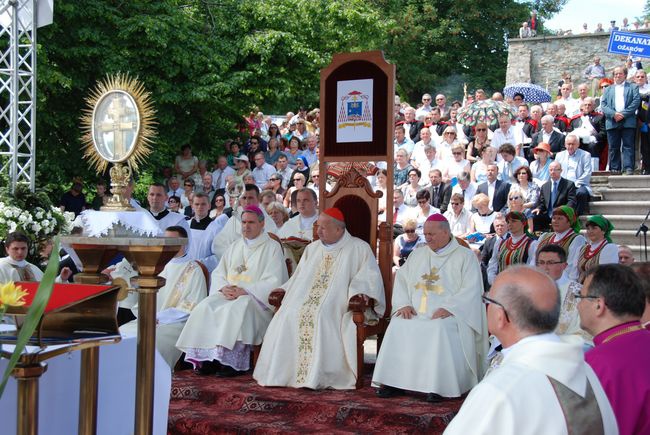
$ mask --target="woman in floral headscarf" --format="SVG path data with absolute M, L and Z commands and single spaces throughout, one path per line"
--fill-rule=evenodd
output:
M 593 215 L 585 223 L 588 242 L 582 248 L 578 260 L 579 282 L 583 283 L 586 272 L 590 269 L 601 264 L 614 264 L 618 263 L 618 246 L 611 241 L 611 232 L 614 228 L 611 222 L 601 215 Z

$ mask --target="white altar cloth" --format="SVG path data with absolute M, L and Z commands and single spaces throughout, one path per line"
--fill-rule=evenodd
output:
M 135 385 L 137 342 L 136 337 L 124 337 L 120 343 L 100 346 L 97 431 L 97 435 L 131 435 L 134 431 Z M 52 358 L 47 361 L 48 368 L 39 380 L 39 433 L 45 435 L 61 435 L 76 434 L 78 429 L 79 386 L 80 368 L 80 350 Z M 162 357 L 156 351 L 156 366 L 154 400 L 154 434 L 166 434 L 171 385 L 171 371 Z M 17 404 L 17 385 L 14 378 L 10 378 L 3 396 L 0 400 L 0 422 L 2 422 L 2 434 L 16 434 Z M 8 360 L 3 358 L 0 362 L 0 376 L 5 370 Z

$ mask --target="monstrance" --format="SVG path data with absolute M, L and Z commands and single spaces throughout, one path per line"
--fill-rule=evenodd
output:
M 156 135 L 154 116 L 155 112 L 149 94 L 138 80 L 127 75 L 118 73 L 99 82 L 86 100 L 87 106 L 82 117 L 84 156 L 99 173 L 104 173 L 109 163 L 114 163 L 110 170 L 111 184 L 111 196 L 101 211 L 134 211 L 123 194 L 132 176 L 133 171 L 137 170 L 139 164 L 151 153 L 152 141 Z

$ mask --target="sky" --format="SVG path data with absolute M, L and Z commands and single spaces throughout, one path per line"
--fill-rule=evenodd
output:
M 565 30 L 571 29 L 575 35 L 582 32 L 582 24 L 587 22 L 589 31 L 595 30 L 597 23 L 602 23 L 604 29 L 607 30 L 611 20 L 616 20 L 617 26 L 621 23 L 623 18 L 627 17 L 631 25 L 637 16 L 641 18 L 645 4 L 645 0 L 569 0 L 562 10 L 549 21 L 544 22 L 545 28 L 556 30 L 560 29 Z

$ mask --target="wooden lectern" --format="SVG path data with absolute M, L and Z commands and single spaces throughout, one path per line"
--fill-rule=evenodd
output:
M 79 406 L 79 433 L 95 433 L 92 424 L 88 425 L 87 421 L 93 421 L 96 414 L 96 400 L 84 400 L 89 397 L 84 391 L 97 392 L 98 358 L 84 358 L 86 352 L 101 345 L 117 343 L 121 339 L 117 325 L 116 316 L 118 287 L 101 285 L 55 284 L 51 297 L 40 321 L 28 345 L 37 346 L 41 349 L 34 353 L 23 353 L 12 374 L 18 381 L 18 397 L 17 434 L 22 435 L 34 435 L 38 433 L 38 384 L 40 376 L 47 370 L 46 360 L 62 354 L 77 350 L 82 350 L 81 380 L 82 390 Z M 21 327 L 28 309 L 36 294 L 39 282 L 20 282 L 16 283 L 28 292 L 25 306 L 9 308 L 6 314 L 14 316 L 17 328 Z M 17 332 L 0 333 L 0 342 L 7 345 L 15 345 L 17 338 Z M 1 356 L 11 358 L 11 351 L 3 349 Z

